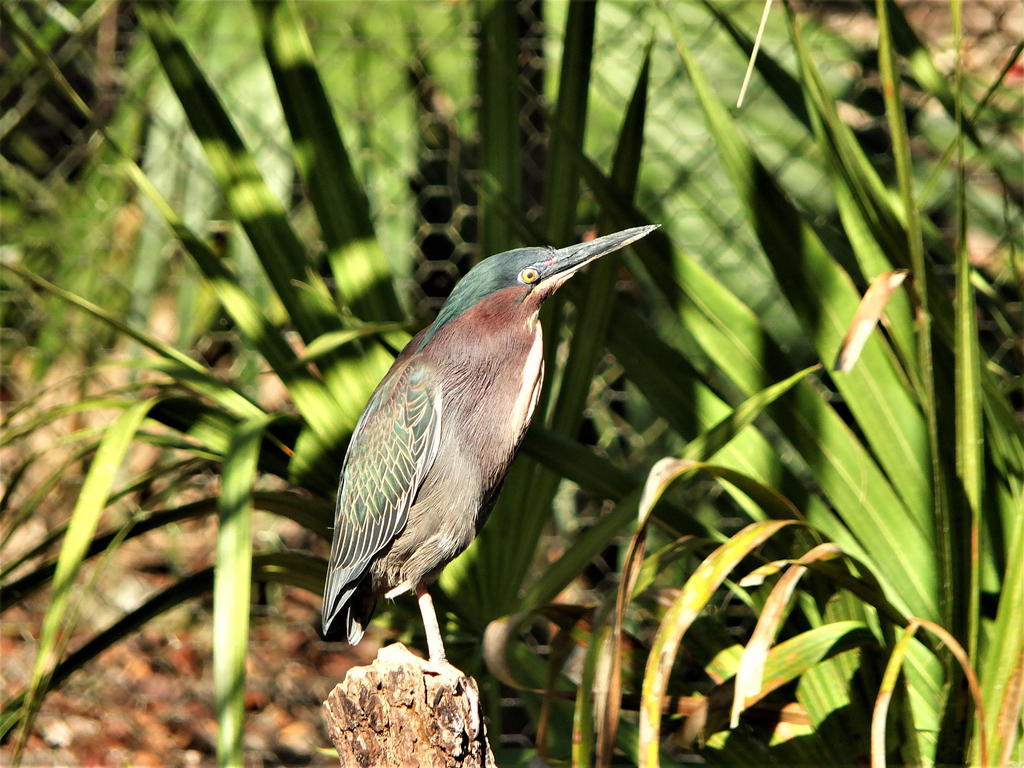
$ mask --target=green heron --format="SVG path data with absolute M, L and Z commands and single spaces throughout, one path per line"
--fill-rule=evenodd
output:
M 417 595 L 432 663 L 445 661 L 443 642 L 427 585 L 475 538 L 494 505 L 504 477 L 521 444 L 536 406 L 543 375 L 543 345 L 538 313 L 543 302 L 585 264 L 648 235 L 656 226 L 640 226 L 564 248 L 521 248 L 495 255 L 479 263 L 459 282 L 432 323 L 409 342 L 375 390 L 353 432 L 341 473 L 323 604 L 323 633 L 328 638 L 339 619 L 351 645 L 358 643 L 381 595 L 389 599 L 411 590 Z

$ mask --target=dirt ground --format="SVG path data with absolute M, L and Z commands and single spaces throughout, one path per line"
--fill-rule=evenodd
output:
M 25 766 L 202 766 L 215 764 L 216 731 L 212 676 L 211 599 L 207 597 L 176 608 L 101 654 L 45 698 L 23 760 Z M 258 594 L 251 627 L 247 673 L 245 748 L 247 766 L 330 766 L 338 764 L 321 717 L 320 704 L 350 666 L 369 662 L 378 648 L 370 636 L 354 650 L 343 643 L 324 643 L 318 637 L 319 597 L 299 589 L 272 587 Z M 141 597 L 171 584 L 174 577 L 154 567 L 162 555 L 153 545 L 167 544 L 168 532 L 160 531 L 124 546 L 96 578 L 96 588 L 84 596 L 80 623 L 70 647 L 115 619 L 121 606 L 137 605 Z M 30 676 L 35 653 L 35 638 L 50 593 L 45 589 L 6 614 L 0 628 L 4 699 L 21 689 Z M 191 558 L 205 560 L 204 545 L 213 541 L 213 520 L 183 523 L 177 544 L 193 550 Z M 11 764 L 10 743 L 0 746 L 0 764 Z

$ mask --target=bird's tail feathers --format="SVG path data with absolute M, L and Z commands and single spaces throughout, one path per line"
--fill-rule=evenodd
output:
M 323 636 L 328 639 L 338 630 L 344 629 L 349 644 L 354 646 L 360 641 L 376 607 L 376 599 L 368 580 L 368 575 L 364 575 L 361 579 L 341 590 L 335 599 L 329 602 L 325 601 L 323 617 Z
M 363 623 L 353 615 L 352 605 L 347 605 L 345 611 L 345 624 L 347 628 L 347 640 L 350 646 L 354 646 L 358 644 L 364 633 L 365 627 Z

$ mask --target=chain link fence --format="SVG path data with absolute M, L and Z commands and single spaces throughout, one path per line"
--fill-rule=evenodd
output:
M 410 309 L 419 318 L 429 318 L 461 275 L 476 262 L 478 158 L 473 71 L 454 72 L 433 66 L 440 52 L 473 62 L 476 26 L 469 3 L 428 9 L 415 4 L 393 4 L 388 29 L 374 28 L 367 13 L 317 13 L 309 23 L 327 86 L 349 94 L 334 105 L 349 146 L 360 162 L 389 249 L 397 262 L 413 255 L 416 267 L 409 274 Z M 136 136 L 160 160 L 172 156 L 189 158 L 169 196 L 190 212 L 195 197 L 206 198 L 206 220 L 216 218 L 216 191 L 195 189 L 211 182 L 178 115 L 167 125 L 166 93 L 160 88 L 129 3 L 98 2 L 77 16 L 58 4 L 19 4 L 19 11 L 32 22 L 62 74 L 93 110 L 94 120 L 84 119 L 19 43 L 4 30 L 0 47 L 0 130 L 7 242 L 21 242 L 34 217 L 51 218 L 79 179 L 109 161 L 97 126 L 135 124 Z M 681 191 L 663 213 L 682 236 L 678 245 L 725 275 L 750 268 L 733 244 L 749 238 L 714 163 L 715 149 L 699 120 L 680 121 L 680 115 L 697 113 L 692 104 L 680 103 L 682 69 L 673 65 L 670 44 L 657 41 L 649 100 L 647 159 L 650 166 L 672 170 L 642 187 L 641 207 L 658 202 L 659 190 Z M 285 197 L 294 182 L 287 169 L 287 140 L 279 125 L 269 129 L 266 74 L 252 65 L 254 36 L 234 25 L 238 13 L 214 15 L 207 41 L 196 42 L 200 62 L 217 47 L 219 71 L 212 72 L 251 146 L 260 154 L 261 144 L 275 144 L 266 168 Z M 549 108 L 544 97 L 558 73 L 551 62 L 560 42 L 540 0 L 519 2 L 524 208 L 529 221 L 540 221 Z M 632 83 L 641 53 L 635 45 L 659 24 L 657 8 L 621 3 L 601 4 L 597 40 L 603 54 L 594 75 L 590 109 L 598 122 L 620 119 Z M 824 46 L 837 59 L 819 61 L 823 70 L 847 70 L 849 115 L 861 131 L 881 130 L 884 117 L 861 108 L 876 86 L 847 54 L 871 52 L 876 35 L 874 16 L 859 3 L 808 3 L 799 10 L 819 23 L 810 33 L 841 36 L 847 46 Z M 993 77 L 1024 31 L 1024 11 L 1013 0 L 975 0 L 964 5 L 966 68 L 981 80 Z M 821 198 L 826 180 L 809 173 L 804 158 L 812 140 L 804 134 L 785 147 L 774 142 L 761 148 L 774 174 L 800 197 Z M 899 4 L 942 68 L 952 69 L 952 30 L 947 6 L 929 1 Z M 688 27 L 689 44 L 704 63 L 725 57 L 721 30 L 705 15 L 703 27 Z M 85 240 L 75 237 L 75 250 L 93 260 L 90 266 L 102 272 L 111 230 L 94 226 Z M 730 51 L 728 73 L 709 67 L 726 102 L 738 95 L 742 60 Z M 96 200 L 97 215 L 126 230 L 136 222 L 115 219 L 129 191 L 122 187 L 120 195 Z M 747 98 L 751 134 L 767 137 L 757 105 L 769 95 L 755 83 Z M 399 137 L 380 123 L 399 111 L 406 113 L 400 127 L 415 129 Z M 356 80 L 371 78 L 383 63 L 397 75 L 360 86 Z M 612 145 L 590 147 L 598 162 L 609 159 Z M 778 8 L 768 29 L 782 30 L 782 11 Z M 757 311 L 769 310 L 757 296 L 744 296 Z M 120 262 L 109 278 L 126 281 Z M 717 227 L 709 231 L 703 219 L 710 211 Z M 389 167 L 396 179 L 376 179 Z M 138 290 L 138 278 L 123 288 Z M 599 131 L 605 142 L 615 131 Z
M 125 144 L 188 223 L 237 256 L 240 279 L 261 292 L 256 265 L 240 242 L 217 225 L 223 206 L 196 142 L 158 69 L 129 3 L 97 2 L 75 11 L 56 3 L 23 3 L 16 7 L 51 61 L 92 110 L 92 120 L 82 117 L 35 59 L 29 44 L 0 27 L 0 165 L 3 247 L 17 247 L 37 271 L 139 321 L 168 341 L 220 328 L 216 313 L 195 312 L 202 304 L 164 225 L 119 176 L 100 131 L 101 126 Z M 306 20 L 344 138 L 368 191 L 382 242 L 403 280 L 407 309 L 421 322 L 432 317 L 459 278 L 478 262 L 480 156 L 474 71 L 477 27 L 472 4 L 389 3 L 380 6 L 322 6 Z M 723 175 L 672 45 L 659 35 L 652 50 L 644 172 L 637 205 L 665 222 L 679 248 L 709 267 L 772 327 L 793 323 L 770 289 L 769 265 L 749 260 L 757 245 Z M 258 47 L 245 7 L 182 3 L 179 10 L 183 27 L 204 30 L 194 41 L 196 56 L 209 70 L 267 178 L 318 256 L 323 247 L 290 160 L 289 143 Z M 872 63 L 877 23 L 862 3 L 807 3 L 798 6 L 825 77 L 843 91 L 844 116 L 887 170 L 885 124 Z M 541 221 L 552 84 L 557 82 L 562 18 L 539 0 L 518 2 L 523 212 L 535 227 Z M 631 95 L 645 43 L 662 22 L 656 6 L 602 1 L 595 44 L 603 52 L 593 71 L 587 154 L 606 168 L 614 151 L 614 137 Z M 800 203 L 829 198 L 829 181 L 809 158 L 814 142 L 755 77 L 744 108 L 744 127 L 771 171 Z M 55 325 L 50 307 L 10 294 L 4 299 L 2 399 L 21 400 L 32 387 L 29 374 L 7 364 L 17 350 L 35 347 L 48 326 L 57 336 L 50 360 L 77 346 L 88 349 L 96 338 L 77 338 L 69 320 Z M 991 83 L 1024 33 L 1024 12 L 1017 1 L 974 0 L 964 5 L 967 71 L 979 83 Z M 609 451 L 608 434 L 624 443 L 616 460 L 628 465 L 633 447 L 650 444 L 667 430 L 663 423 L 627 424 L 621 416 L 622 368 L 608 355 L 597 371 L 584 439 Z M 701 6 L 684 7 L 687 41 L 728 104 L 738 95 L 746 61 Z M 928 1 L 899 3 L 943 71 L 952 70 L 952 29 L 947 5 Z M 511 747 L 534 744 L 516 696 L 503 697 L 502 743 Z M 600 500 L 572 496 L 573 521 L 562 519 L 560 526 L 583 525 L 601 514 Z M 769 24 L 766 51 L 785 60 L 785 21 L 778 7 Z M 594 589 L 615 575 L 615 552 L 609 552 L 586 576 Z M 593 221 L 599 208 L 584 184 L 580 190 L 580 221 Z M 979 259 L 1007 245 L 978 232 L 973 251 Z M 911 108 L 932 109 L 919 91 L 909 96 Z M 760 3 L 746 9 L 753 37 Z M 292 750 L 287 756 L 314 763 L 320 758 Z M 268 746 L 265 765 L 285 759 Z M 312 641 L 307 633 L 295 641 L 304 653 Z M 267 682 L 268 699 L 278 695 Z M 794 129 L 778 131 L 780 120 Z

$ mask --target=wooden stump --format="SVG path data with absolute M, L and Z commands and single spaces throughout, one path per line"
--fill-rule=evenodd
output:
M 394 644 L 381 649 L 372 665 L 352 668 L 323 703 L 329 735 L 339 754 L 342 766 L 401 768 L 427 766 L 442 768 L 495 768 L 494 757 L 488 744 L 477 682 L 449 664 L 434 665 L 413 655 L 402 644 Z

